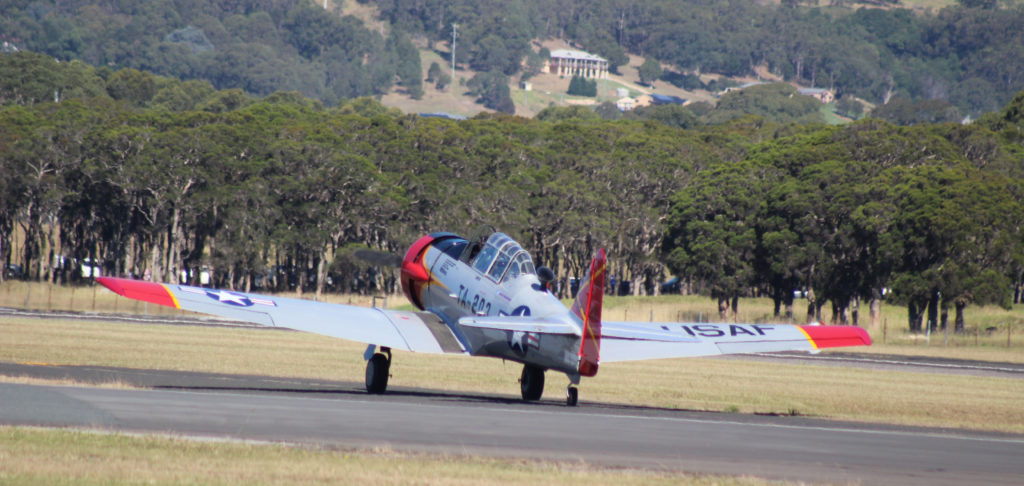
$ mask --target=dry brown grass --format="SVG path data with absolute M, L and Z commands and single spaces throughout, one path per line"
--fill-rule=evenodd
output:
M 0 484 L 12 485 L 65 484 L 86 485 L 101 484 L 391 484 L 471 485 L 558 484 L 632 485 L 637 484 L 734 485 L 782 484 L 753 478 L 689 475 L 673 472 L 609 469 L 588 464 L 498 459 L 432 454 L 399 453 L 385 449 L 365 450 L 329 450 L 274 444 L 200 441 L 160 436 L 132 436 L 79 431 L 0 427 Z
M 117 389 L 139 389 L 137 387 L 119 380 L 96 383 L 84 383 L 80 381 L 72 379 L 54 379 L 36 378 L 20 376 L 12 376 L 0 375 L 0 382 L 5 383 L 50 386 L 86 386 L 98 388 Z
M 72 285 L 66 286 L 16 280 L 8 280 L 0 284 L 0 307 L 9 307 L 36 310 L 51 310 L 85 312 L 138 314 L 160 316 L 185 315 L 197 315 L 192 313 L 171 308 L 123 298 L 98 284 Z M 370 306 L 373 300 L 370 296 L 339 294 L 325 294 L 319 299 L 326 302 L 365 306 Z M 387 305 L 392 306 L 405 304 L 405 298 L 399 295 L 387 296 Z M 273 294 L 278 296 L 296 298 L 301 296 L 294 292 Z M 313 300 L 316 295 L 308 292 L 300 297 Z

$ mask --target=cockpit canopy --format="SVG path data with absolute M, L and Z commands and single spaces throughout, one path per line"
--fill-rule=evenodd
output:
M 513 279 L 525 274 L 536 274 L 535 268 L 530 256 L 519 244 L 503 233 L 493 233 L 487 240 L 482 249 L 470 263 L 476 269 L 482 273 L 499 282 Z

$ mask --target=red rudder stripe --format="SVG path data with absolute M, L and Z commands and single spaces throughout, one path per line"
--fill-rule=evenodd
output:
M 606 270 L 606 257 L 603 248 L 593 260 L 582 282 L 579 292 L 571 310 L 582 321 L 583 331 L 581 346 L 579 352 L 579 365 L 578 370 L 581 376 L 593 376 L 597 373 L 599 362 L 601 331 L 601 316 Z

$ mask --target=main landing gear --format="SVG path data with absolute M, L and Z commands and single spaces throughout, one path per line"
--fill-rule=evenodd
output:
M 545 380 L 545 369 L 531 365 L 524 365 L 523 371 L 520 380 L 522 397 L 524 401 L 536 401 L 540 399 L 543 391 Z M 578 378 L 577 376 L 567 388 L 566 403 L 567 406 L 576 406 L 578 402 Z
M 374 354 L 369 358 L 367 362 L 365 379 L 367 392 L 371 394 L 383 394 L 387 387 L 388 382 L 391 357 L 390 348 L 385 347 L 381 347 L 380 352 Z M 372 351 L 368 348 L 368 352 Z
M 531 365 L 524 365 L 523 371 L 520 380 L 522 397 L 524 401 L 536 401 L 540 399 L 543 391 L 545 380 L 544 373 L 545 369 Z

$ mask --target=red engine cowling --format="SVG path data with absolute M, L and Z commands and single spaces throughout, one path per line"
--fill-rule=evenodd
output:
M 424 289 L 430 280 L 430 273 L 423 259 L 430 245 L 436 239 L 432 234 L 422 237 L 412 244 L 404 257 L 401 268 L 401 282 L 403 290 L 408 299 L 420 310 L 424 310 L 421 297 Z

